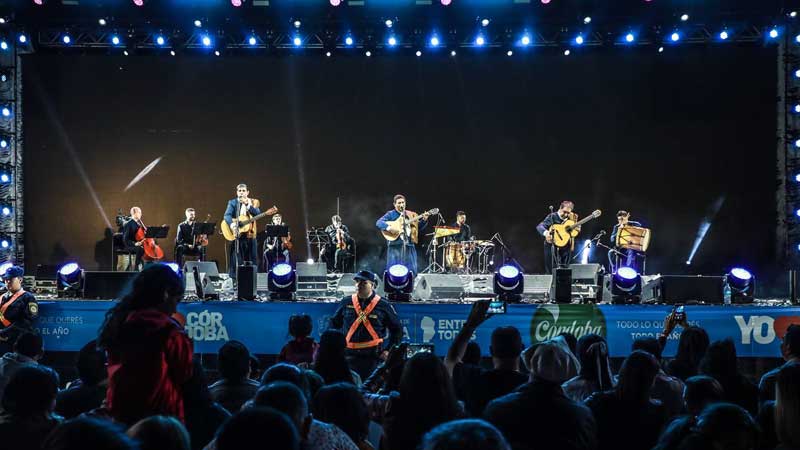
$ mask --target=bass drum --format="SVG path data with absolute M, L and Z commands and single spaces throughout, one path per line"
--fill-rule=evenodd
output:
M 619 229 L 617 235 L 615 245 L 620 248 L 633 250 L 637 252 L 643 253 L 647 251 L 649 245 L 651 234 L 650 229 L 633 226 L 624 226 Z
M 451 242 L 445 245 L 445 260 L 447 268 L 454 269 L 464 269 L 466 262 L 466 258 L 463 249 L 462 244 L 458 242 Z

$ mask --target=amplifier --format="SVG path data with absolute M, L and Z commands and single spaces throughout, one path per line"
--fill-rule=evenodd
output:
M 699 302 L 717 304 L 723 303 L 723 276 L 694 276 L 672 275 L 663 275 L 648 281 L 643 288 L 642 300 L 669 304 L 680 303 L 695 303 Z

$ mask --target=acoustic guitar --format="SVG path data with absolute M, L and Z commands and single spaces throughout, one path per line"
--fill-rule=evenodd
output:
M 255 216 L 242 215 L 237 218 L 238 228 L 238 233 L 234 233 L 234 232 L 228 223 L 224 219 L 220 224 L 220 230 L 226 240 L 233 241 L 243 234 L 247 233 L 252 229 L 253 223 L 262 218 L 276 214 L 279 210 L 275 205 L 267 210 Z
M 577 237 L 579 233 L 578 227 L 579 227 L 587 222 L 600 216 L 602 211 L 596 209 L 592 214 L 577 222 L 573 220 L 569 219 L 560 224 L 552 224 L 548 231 L 551 234 L 554 245 L 560 248 L 569 245 L 573 238 Z
M 439 208 L 435 208 L 412 218 L 407 218 L 405 221 L 405 230 L 403 230 L 403 215 L 392 221 L 387 221 L 388 228 L 385 230 L 380 230 L 385 239 L 389 241 L 394 241 L 401 237 L 405 231 L 405 235 L 410 236 L 410 225 L 418 221 L 424 216 L 434 215 L 439 213 Z

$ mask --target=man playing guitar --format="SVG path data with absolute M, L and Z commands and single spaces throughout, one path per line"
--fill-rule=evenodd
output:
M 224 219 L 229 225 L 234 234 L 238 236 L 232 244 L 229 253 L 230 256 L 228 268 L 229 274 L 232 278 L 236 278 L 236 268 L 240 265 L 247 263 L 252 264 L 257 264 L 257 248 L 255 223 L 253 223 L 251 229 L 246 233 L 238 235 L 238 216 L 255 216 L 261 213 L 259 200 L 249 198 L 249 191 L 246 184 L 239 184 L 236 189 L 237 197 L 229 201 L 224 215 Z
M 553 245 L 553 237 L 550 230 L 551 226 L 555 224 L 561 224 L 569 219 L 577 220 L 577 215 L 573 213 L 574 202 L 567 200 L 561 202 L 558 210 L 547 215 L 541 223 L 537 227 L 537 231 L 544 237 L 545 273 L 551 274 L 554 267 L 568 266 L 571 253 L 573 248 L 573 244 L 562 247 L 557 247 Z M 577 231 L 581 230 L 578 226 Z
M 414 275 L 418 274 L 416 246 L 419 236 L 419 231 L 425 228 L 430 211 L 426 212 L 421 215 L 406 209 L 406 199 L 402 194 L 394 195 L 394 209 L 389 211 L 376 221 L 376 227 L 383 232 L 399 233 L 399 237 L 392 240 L 387 240 L 387 259 L 386 270 L 396 264 L 401 264 L 407 267 Z M 397 221 L 403 217 L 407 223 L 405 227 L 400 223 L 404 220 Z

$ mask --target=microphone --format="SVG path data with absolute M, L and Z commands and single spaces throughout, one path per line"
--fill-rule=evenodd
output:
M 605 230 L 601 230 L 592 240 L 593 242 L 598 241 L 600 240 L 602 236 L 606 234 Z
M 549 207 L 550 213 L 553 213 L 554 209 L 554 208 L 551 204 Z

